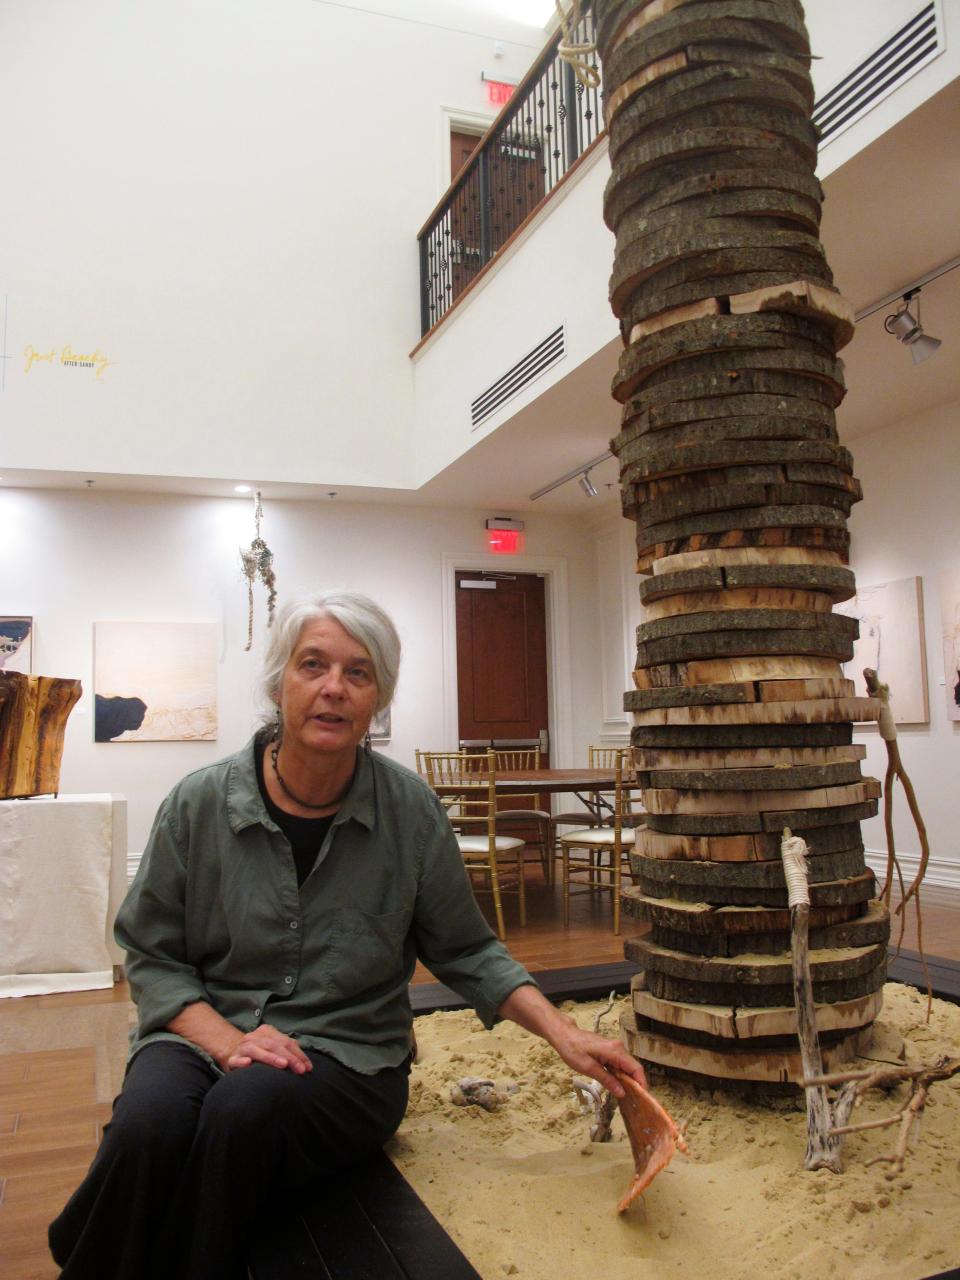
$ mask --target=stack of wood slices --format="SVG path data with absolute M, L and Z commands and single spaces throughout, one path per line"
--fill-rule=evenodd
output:
M 783 829 L 804 837 L 810 849 L 810 957 L 821 1041 L 828 1066 L 850 1055 L 880 1006 L 889 924 L 865 861 L 859 823 L 876 812 L 879 784 L 860 774 L 864 748 L 852 743 L 852 722 L 877 719 L 878 703 L 855 696 L 839 665 L 852 657 L 858 622 L 830 611 L 855 593 L 846 519 L 861 494 L 849 451 L 839 445 L 834 415 L 845 389 L 837 351 L 853 334 L 852 310 L 835 289 L 818 235 L 820 204 L 808 45 L 800 4 L 785 0 L 597 0 L 612 175 L 605 194 L 605 217 L 617 239 L 610 297 L 625 343 L 612 391 L 623 406 L 622 430 L 611 445 L 620 460 L 624 511 L 636 524 L 645 620 L 638 630 L 636 690 L 625 695 L 648 819 L 638 836 L 625 908 L 653 925 L 650 936 L 627 944 L 627 956 L 644 966 L 624 1032 L 629 1047 L 649 1062 L 717 1078 L 780 1082 L 799 1079 L 786 887 L 779 857 Z

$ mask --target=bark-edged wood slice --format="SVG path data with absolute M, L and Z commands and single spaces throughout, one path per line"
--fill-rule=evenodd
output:
M 690 3 L 664 13 L 630 36 L 621 39 L 609 53 L 604 69 L 604 82 L 613 90 L 645 68 L 652 61 L 694 46 L 716 42 L 719 28 L 724 41 L 777 53 L 809 55 L 810 51 L 807 34 L 802 19 L 780 6 L 775 8 L 758 0 L 711 0 L 711 3 Z M 738 58 L 727 54 L 727 59 L 736 66 Z
M 631 743 L 634 747 L 720 750 L 727 747 L 742 749 L 770 747 L 817 746 L 846 745 L 852 743 L 853 726 L 847 716 L 832 722 L 794 723 L 783 720 L 776 723 L 754 724 L 730 724 L 727 719 L 713 724 L 671 724 L 634 726 L 631 733 Z
M 680 936 L 751 937 L 757 934 L 780 934 L 780 951 L 790 949 L 790 910 L 771 906 L 712 906 L 708 904 L 647 896 L 632 883 L 622 891 L 622 905 L 636 920 L 646 920 L 660 928 L 671 929 Z M 871 946 L 890 937 L 890 914 L 882 903 L 875 899 L 864 908 L 859 903 L 840 906 L 822 906 L 809 912 L 810 929 L 820 931 L 827 929 L 847 930 L 850 937 L 864 937 L 864 942 L 827 943 L 828 946 Z M 687 951 L 686 946 L 679 946 L 670 950 Z
M 650 941 L 657 946 L 703 956 L 734 958 L 740 956 L 782 954 L 789 946 L 789 926 L 774 926 L 769 922 L 760 921 L 761 931 L 702 934 L 692 934 L 685 930 L 654 923 L 649 935 Z M 851 919 L 810 926 L 808 937 L 809 947 L 821 949 L 865 946 L 875 943 L 888 944 L 890 933 L 890 923 L 885 911 L 880 915 L 863 914 Z M 624 899 L 622 906 L 625 913 L 643 920 L 649 918 L 637 900 Z M 857 911 L 853 906 L 822 909 L 820 914 Z M 788 910 L 768 909 L 772 915 L 788 915 Z M 731 908 L 718 908 L 722 912 Z M 651 902 L 656 899 L 642 899 Z
M 836 552 L 815 548 L 745 548 L 704 549 L 659 558 L 653 565 L 654 572 L 660 574 L 713 565 L 819 564 L 843 567 L 845 563 Z
M 749 797 L 761 791 L 795 791 L 808 789 L 837 788 L 846 789 L 846 785 L 858 785 L 862 780 L 859 762 L 743 768 L 730 767 L 710 769 L 659 768 L 638 771 L 637 778 L 644 789 L 690 791 L 735 791 Z
M 784 285 L 771 286 L 731 296 L 729 300 L 731 314 L 743 314 L 765 310 L 789 311 L 799 314 L 815 315 L 832 328 L 836 350 L 840 349 L 850 341 L 854 333 L 855 318 L 852 306 L 836 289 L 825 287 L 812 281 L 802 280 Z
M 683 684 L 691 685 L 762 680 L 767 681 L 800 678 L 834 678 L 840 676 L 842 670 L 837 660 L 796 655 L 779 657 L 734 657 L 667 664 L 638 668 L 633 673 L 636 689 L 666 688 Z
M 648 769 L 695 768 L 699 769 L 772 767 L 777 766 L 834 764 L 862 761 L 866 755 L 866 744 L 858 743 L 847 746 L 731 749 L 715 750 L 697 750 L 633 748 L 634 765 L 639 770 Z
M 722 425 L 725 418 L 763 422 L 781 419 L 796 419 L 835 429 L 836 413 L 805 380 L 786 374 L 778 376 L 779 388 L 777 392 L 742 390 L 725 379 L 718 394 L 704 393 L 685 400 L 672 401 L 653 407 L 634 406 L 632 400 L 625 403 L 623 413 L 624 428 L 616 440 L 626 442 L 642 434 L 676 429 L 701 427 L 720 432 L 728 429 Z M 813 396 L 805 395 L 806 390 L 813 390 Z
M 698 633 L 669 637 L 640 644 L 637 649 L 637 667 L 724 656 L 808 654 L 847 662 L 853 658 L 853 638 L 830 633 L 808 630 L 772 628 L 752 631 L 729 631 L 709 633 Z M 654 719 L 634 721 L 638 723 L 657 723 Z M 680 720 L 666 719 L 660 723 L 680 723 Z M 758 720 L 771 717 L 757 716 Z
M 623 466 L 620 479 L 625 484 L 639 482 L 651 477 L 685 473 L 696 470 L 784 462 L 787 453 L 801 461 L 823 462 L 852 474 L 852 458 L 847 449 L 828 440 L 795 440 L 786 445 L 781 440 L 739 439 L 718 441 L 681 448 L 660 448 Z
M 738 790 L 731 791 L 684 788 L 673 786 L 643 788 L 643 803 L 648 815 L 688 814 L 693 815 L 754 814 L 771 815 L 789 811 L 803 813 L 816 809 L 834 809 L 878 799 L 881 790 L 879 781 L 869 777 L 857 781 L 839 785 L 781 790 L 759 788 L 752 791 Z M 775 819 L 781 829 L 792 824 Z M 769 781 L 771 771 L 765 771 L 765 781 Z M 828 768 L 844 769 L 848 766 L 833 766 Z M 853 766 L 858 775 L 860 766 Z
M 793 1005 L 742 1011 L 733 1006 L 688 1005 L 662 1001 L 645 990 L 635 990 L 632 994 L 634 1013 L 661 1023 L 696 1029 L 724 1039 L 746 1041 L 762 1036 L 796 1034 L 796 1011 Z M 882 1007 L 882 990 L 857 999 L 816 1006 L 816 1021 L 818 1030 L 852 1030 L 869 1025 L 878 1015 Z
M 718 275 L 737 276 L 752 272 L 802 268 L 800 273 L 820 279 L 827 274 L 823 266 L 823 250 L 816 236 L 798 229 L 764 225 L 759 219 L 746 229 L 739 218 L 712 218 L 702 227 L 668 224 L 618 250 L 609 284 L 609 301 L 615 316 L 626 320 L 631 327 L 645 316 L 631 310 L 640 303 L 646 316 L 663 309 L 672 288 L 695 281 L 715 281 Z M 750 131 L 713 129 L 693 136 L 702 147 L 707 138 L 740 133 L 745 141 L 754 139 Z M 700 297 L 719 296 L 715 284 L 707 284 Z M 651 299 L 657 299 L 655 309 L 649 309 Z M 768 367 L 793 367 L 773 364 Z M 676 302 L 695 300 L 691 297 Z
M 769 629 L 812 630 L 855 640 L 859 632 L 858 620 L 842 614 L 829 613 L 825 616 L 818 612 L 754 608 L 744 609 L 725 609 L 686 615 L 674 615 L 639 624 L 635 632 L 638 643 L 678 636 L 709 632 L 713 634 L 731 631 L 757 632 Z
M 696 67 L 650 86 L 641 98 L 611 116 L 608 123 L 610 164 L 616 169 L 618 155 L 639 139 L 652 132 L 657 133 L 666 126 L 672 129 L 693 114 L 695 119 L 687 122 L 687 127 L 705 119 L 702 109 L 725 103 L 746 104 L 756 109 L 771 105 L 791 111 L 795 116 L 807 116 L 806 96 L 790 78 L 775 72 L 765 75 L 727 63 Z
M 779 412 L 800 417 L 809 417 L 835 424 L 835 395 L 825 384 L 790 370 L 739 368 L 701 374 L 685 379 L 681 387 L 667 385 L 654 400 L 650 387 L 624 404 L 622 423 L 625 430 L 633 421 L 646 420 L 650 430 L 658 430 L 668 426 L 695 423 L 733 413 Z M 787 403 L 779 410 L 775 407 L 781 400 Z
M 810 886 L 811 905 L 818 906 L 869 901 L 875 895 L 875 878 L 872 871 L 866 869 L 857 875 Z M 710 901 L 715 904 L 788 907 L 787 889 L 735 885 L 725 883 L 710 887 Z M 644 877 L 640 882 L 640 887 L 645 894 L 655 897 L 674 898 L 696 902 L 702 901 L 702 889 L 699 885 L 667 884 Z
M 778 955 L 726 957 L 720 956 L 696 956 L 658 946 L 646 937 L 631 939 L 632 958 L 642 967 L 649 978 L 652 973 L 662 973 L 709 984 L 726 983 L 748 987 L 781 985 L 792 982 L 792 965 L 788 947 Z M 810 949 L 809 960 L 814 983 L 860 977 L 873 972 L 886 957 L 886 946 L 885 940 L 860 947 Z
M 790 588 L 766 587 L 748 587 L 694 592 L 682 594 L 665 593 L 661 598 L 645 601 L 644 616 L 650 621 L 682 614 L 689 614 L 727 609 L 736 610 L 768 609 L 772 610 L 814 612 L 830 614 L 834 602 L 829 594 Z
M 640 598 L 645 606 L 673 595 L 688 595 L 695 592 L 753 589 L 795 590 L 810 593 L 824 593 L 835 603 L 850 598 L 856 593 L 855 579 L 851 570 L 835 566 L 792 565 L 708 566 L 698 569 L 656 575 L 640 584 Z
M 864 802 L 834 807 L 811 808 L 800 810 L 707 814 L 685 813 L 647 814 L 646 825 L 650 830 L 680 834 L 708 836 L 766 832 L 780 837 L 785 828 L 805 834 L 808 842 L 812 844 L 811 829 L 823 827 L 841 826 L 866 820 L 876 815 L 878 807 L 876 798 Z
M 730 835 L 696 835 L 659 831 L 650 826 L 649 821 L 635 833 L 635 851 L 642 857 L 663 859 L 720 862 L 770 861 L 779 858 L 782 831 L 746 833 Z M 841 851 L 855 847 L 862 842 L 858 823 L 845 823 L 804 830 L 791 829 L 794 835 L 802 837 L 807 841 L 810 851 L 816 855 Z
M 630 849 L 629 860 L 633 874 L 644 884 L 649 882 L 658 886 L 657 896 L 662 896 L 665 889 L 678 890 L 684 886 L 694 886 L 704 895 L 699 901 L 713 902 L 712 889 L 733 886 L 745 889 L 785 889 L 786 885 L 781 861 L 774 859 L 762 862 L 723 864 L 677 860 L 648 859 Z M 864 868 L 862 843 L 858 840 L 857 847 L 809 857 L 808 879 L 811 885 L 858 875 Z
M 621 1037 L 628 1052 L 671 1075 L 727 1081 L 738 1086 L 746 1082 L 769 1087 L 776 1085 L 789 1086 L 791 1093 L 805 1075 L 800 1051 L 788 1052 L 781 1050 L 756 1051 L 749 1049 L 749 1039 L 726 1052 L 719 1049 L 680 1043 L 637 1027 L 634 1015 L 625 1010 L 621 1015 Z M 839 1070 L 858 1056 L 869 1033 L 868 1029 L 851 1032 L 836 1044 L 825 1046 L 821 1052 L 824 1071 Z
M 809 317 L 769 312 L 735 316 L 731 315 L 708 316 L 650 334 L 631 342 L 620 356 L 618 371 L 614 380 L 614 397 L 622 402 L 634 396 L 638 388 L 657 371 L 689 359 L 729 352 L 734 363 L 742 352 L 804 350 L 807 344 L 812 351 L 832 359 L 835 352 L 832 330 L 822 323 Z

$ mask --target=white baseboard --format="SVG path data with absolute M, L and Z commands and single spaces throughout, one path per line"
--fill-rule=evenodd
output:
M 926 885 L 952 889 L 960 889 L 960 862 L 931 856 L 928 864 L 923 883 Z M 915 876 L 919 867 L 919 854 L 912 852 L 898 852 L 897 856 L 905 881 L 909 885 Z M 886 873 L 887 854 L 885 850 L 869 849 L 865 849 L 865 861 L 881 880 Z

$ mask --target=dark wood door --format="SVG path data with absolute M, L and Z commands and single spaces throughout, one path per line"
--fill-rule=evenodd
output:
M 451 130 L 450 136 L 451 148 L 451 181 L 456 178 L 460 170 L 469 160 L 476 148 L 482 135 Z
M 548 728 L 545 604 L 544 580 L 534 575 L 501 576 L 458 570 L 456 595 L 459 731 L 460 740 L 505 740 L 536 739 Z M 543 765 L 549 764 L 548 753 L 544 751 Z

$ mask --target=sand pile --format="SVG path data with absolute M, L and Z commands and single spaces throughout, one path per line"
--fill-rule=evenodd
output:
M 596 1273 L 627 1277 L 709 1277 L 713 1280 L 803 1280 L 837 1271 L 847 1280 L 919 1280 L 960 1263 L 960 1076 L 935 1085 L 905 1173 L 891 1178 L 885 1165 L 864 1166 L 871 1157 L 892 1151 L 897 1131 L 880 1129 L 846 1138 L 844 1174 L 802 1171 L 806 1137 L 805 1113 L 786 1100 L 754 1104 L 680 1083 L 659 1083 L 655 1093 L 678 1122 L 686 1122 L 689 1156 L 679 1154 L 623 1217 L 614 1209 L 633 1172 L 630 1150 L 619 1115 L 610 1144 L 588 1142 L 589 1118 L 582 1116 L 570 1090 L 571 1073 L 548 1047 L 509 1023 L 487 1034 L 472 1013 L 448 1013 L 417 1019 L 420 1059 L 411 1076 L 411 1108 L 388 1153 L 486 1280 L 508 1275 L 527 1280 L 581 1280 Z M 935 1000 L 930 1025 L 925 1025 L 926 998 L 908 987 L 889 983 L 872 1056 L 889 1061 L 903 1039 L 908 1062 L 931 1062 L 942 1053 L 960 1054 L 960 1008 Z M 451 1104 L 450 1084 L 465 1075 L 485 1077 L 517 1088 L 496 1112 Z M 906 1085 L 890 1095 L 871 1094 L 854 1113 L 854 1121 L 888 1115 L 906 1096 Z M 564 1006 L 583 1026 L 591 1028 L 599 1003 Z M 613 1034 L 621 1005 L 603 1023 Z

